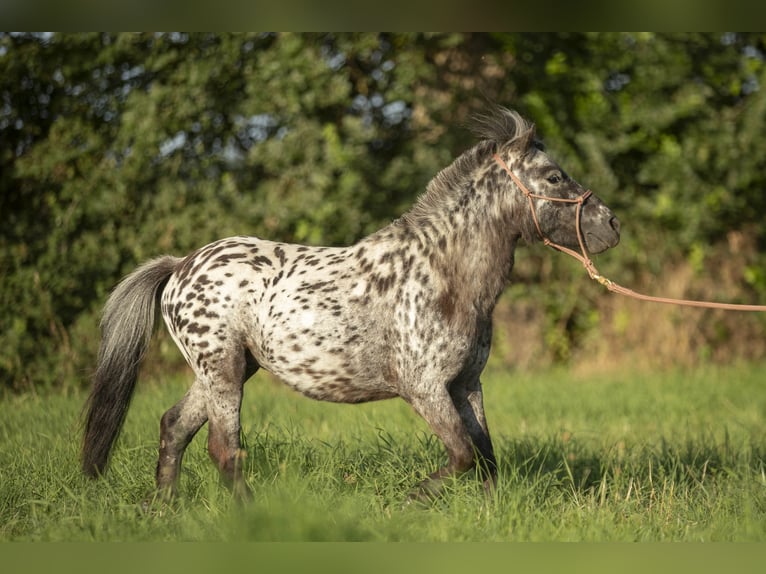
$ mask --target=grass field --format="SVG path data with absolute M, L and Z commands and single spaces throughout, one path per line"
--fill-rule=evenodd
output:
M 141 541 L 174 540 L 249 541 L 361 540 L 380 541 L 766 541 L 766 363 L 724 367 L 708 366 L 687 372 L 581 375 L 556 370 L 536 375 L 491 371 L 484 376 L 487 410 L 500 465 L 500 485 L 492 497 L 487 499 L 470 475 L 454 481 L 443 498 L 427 506 L 403 505 L 409 487 L 445 461 L 443 448 L 401 400 L 359 405 L 339 405 L 310 401 L 260 374 L 247 384 L 242 414 L 247 457 L 247 475 L 255 497 L 244 508 L 235 504 L 220 483 L 205 450 L 206 432 L 204 428 L 186 452 L 180 497 L 173 505 L 144 514 L 138 504 L 152 491 L 159 417 L 187 388 L 182 376 L 163 383 L 141 380 L 106 478 L 90 482 L 80 475 L 77 461 L 79 440 L 78 417 L 85 393 L 6 396 L 0 402 L 0 541 Z

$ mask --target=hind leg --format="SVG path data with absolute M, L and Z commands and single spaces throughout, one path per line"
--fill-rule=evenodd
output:
M 207 414 L 204 382 L 197 379 L 184 397 L 163 415 L 160 426 L 160 449 L 156 472 L 156 480 L 158 491 L 164 496 L 170 497 L 176 493 L 182 459 L 184 451 L 196 433 L 207 420 Z
M 240 437 L 241 433 L 240 414 L 242 395 L 242 386 L 219 385 L 212 392 L 208 407 L 209 422 L 208 451 L 211 458 L 216 465 L 224 482 L 238 498 L 247 498 L 250 493 L 244 479 L 243 466 L 246 453 L 241 447 Z
M 220 472 L 222 479 L 238 498 L 248 498 L 250 493 L 244 479 L 243 466 L 246 453 L 241 447 L 241 432 L 240 413 L 244 382 L 259 368 L 249 353 L 233 355 L 224 354 L 218 357 L 215 365 L 208 368 L 210 385 L 207 391 L 208 443 L 208 453 Z
M 245 357 L 227 361 L 225 354 L 218 362 L 218 368 L 200 368 L 200 372 L 192 386 L 183 398 L 163 415 L 161 422 L 160 439 L 160 452 L 157 466 L 156 479 L 158 490 L 163 496 L 169 497 L 176 494 L 183 454 L 187 446 L 201 427 L 209 421 L 208 451 L 221 472 L 225 481 L 239 495 L 244 494 L 247 489 L 243 481 L 241 464 L 244 454 L 240 447 L 240 437 L 239 413 L 244 382 L 257 371 L 258 365 L 248 353 Z M 211 378 L 210 373 L 217 375 Z

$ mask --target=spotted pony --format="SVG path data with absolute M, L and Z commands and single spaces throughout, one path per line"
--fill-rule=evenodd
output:
M 240 416 L 244 383 L 261 367 L 313 400 L 353 403 L 401 397 L 422 417 L 447 449 L 447 465 L 431 473 L 412 493 L 417 497 L 436 495 L 445 479 L 475 468 L 488 489 L 496 482 L 497 464 L 485 416 L 480 376 L 490 353 L 493 307 L 509 280 L 518 241 L 539 242 L 541 234 L 557 244 L 578 247 L 581 238 L 589 253 L 599 253 L 619 243 L 619 221 L 600 199 L 591 193 L 580 207 L 579 230 L 575 227 L 577 205 L 544 201 L 544 197 L 577 198 L 585 191 L 545 153 L 532 125 L 515 112 L 497 106 L 476 119 L 475 131 L 481 140 L 435 176 L 412 209 L 387 226 L 348 247 L 316 247 L 275 242 L 248 236 L 229 237 L 212 243 L 183 258 L 166 255 L 143 264 L 118 284 L 106 303 L 101 323 L 102 339 L 85 418 L 81 465 L 85 474 L 95 477 L 105 472 L 111 448 L 121 428 L 153 328 L 157 300 L 169 332 L 196 376 L 187 393 L 161 417 L 156 483 L 161 494 L 176 492 L 184 449 L 207 421 L 209 454 L 230 487 L 240 496 L 249 493 L 243 473 Z M 535 195 L 536 224 L 527 199 L 497 158 Z

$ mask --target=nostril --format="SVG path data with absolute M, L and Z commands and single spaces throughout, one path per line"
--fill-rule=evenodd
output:
M 619 219 L 615 216 L 611 218 L 609 222 L 614 231 L 619 234 L 620 232 L 620 223 Z

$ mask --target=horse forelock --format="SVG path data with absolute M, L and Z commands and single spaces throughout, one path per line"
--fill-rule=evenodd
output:
M 480 141 L 461 155 L 449 166 L 443 169 L 431 182 L 428 187 L 428 191 L 436 191 L 440 188 L 453 187 L 483 164 L 485 160 L 504 146 L 514 147 L 519 153 L 523 154 L 532 149 L 542 149 L 542 143 L 538 140 L 535 124 L 525 119 L 517 112 L 498 105 L 492 105 L 485 112 L 476 114 L 471 119 L 469 127 L 473 134 L 478 137 Z
M 505 145 L 511 145 L 518 148 L 523 152 L 538 145 L 535 124 L 525 119 L 517 112 L 494 104 L 487 111 L 473 115 L 469 127 L 476 136 L 483 140 L 491 142 L 498 148 Z

